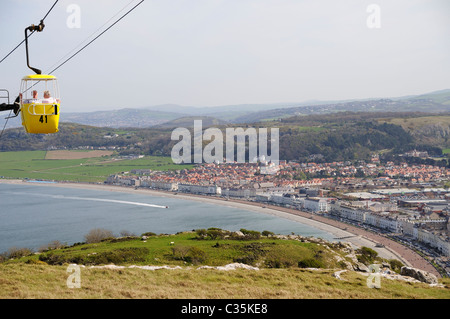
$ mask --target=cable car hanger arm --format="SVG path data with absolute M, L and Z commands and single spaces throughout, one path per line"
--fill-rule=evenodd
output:
M 30 66 L 29 62 L 28 45 L 28 38 L 27 31 L 33 32 L 34 31 L 42 32 L 44 28 L 45 27 L 44 22 L 44 20 L 41 20 L 38 26 L 33 24 L 25 29 L 25 42 L 26 50 L 27 66 L 37 74 L 41 74 L 42 73 L 41 70 L 38 69 Z

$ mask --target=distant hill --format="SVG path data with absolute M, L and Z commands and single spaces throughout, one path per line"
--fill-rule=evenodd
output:
M 123 109 L 108 111 L 103 111 L 80 113 L 67 113 L 61 112 L 60 119 L 61 121 L 101 127 L 112 127 L 116 128 L 125 127 L 131 127 L 142 128 L 154 126 L 163 123 L 179 118 L 183 114 L 179 113 L 168 112 L 159 110 L 141 109 L 127 108 Z
M 193 127 L 195 119 L 196 120 L 201 120 L 202 122 L 202 127 L 206 127 L 215 125 L 215 126 L 228 124 L 228 122 L 211 117 L 207 116 L 185 116 L 187 117 L 183 117 L 160 124 L 156 125 L 155 128 L 171 128 L 182 127 L 189 128 Z
M 100 127 L 122 128 L 126 127 L 145 128 L 156 126 L 181 118 L 186 118 L 192 116 L 201 116 L 214 118 L 225 123 L 252 123 L 269 120 L 285 118 L 298 115 L 327 114 L 345 111 L 360 112 L 396 112 L 411 111 L 432 112 L 437 113 L 450 111 L 450 89 L 420 95 L 377 99 L 369 99 L 330 101 L 313 100 L 302 102 L 285 103 L 228 105 L 204 107 L 184 106 L 173 104 L 167 104 L 138 108 L 125 108 L 116 110 L 73 113 L 61 112 L 60 118 L 61 122 L 69 122 Z M 6 128 L 19 127 L 21 123 L 20 117 L 9 120 Z M 168 124 L 168 127 L 181 126 L 173 122 Z
M 285 103 L 278 103 L 274 104 L 249 104 L 229 105 L 217 106 L 203 107 L 183 106 L 172 104 L 165 104 L 143 108 L 149 110 L 158 110 L 163 109 L 167 112 L 178 113 L 182 116 L 188 115 L 191 116 L 205 116 L 214 117 L 229 122 L 233 122 L 235 118 L 257 112 L 270 110 L 278 108 L 292 107 L 292 103 L 287 104 Z
M 286 118 L 294 116 L 299 116 L 319 114 L 325 114 L 349 111 L 354 112 L 415 112 L 444 113 L 450 111 L 450 90 L 443 90 L 426 94 L 411 97 L 362 100 L 315 105 L 302 106 L 286 108 L 280 108 L 248 114 L 234 119 L 234 123 L 252 123 L 262 121 Z
M 446 89 L 419 95 L 398 97 L 334 101 L 310 101 L 294 103 L 252 104 L 231 105 L 204 107 L 184 106 L 173 104 L 168 104 L 137 108 L 126 108 L 117 110 L 75 113 L 69 113 L 61 112 L 60 118 L 61 122 L 69 122 L 100 127 L 120 128 L 131 127 L 137 128 L 162 127 L 187 127 L 189 121 L 183 124 L 190 117 L 196 117 L 215 118 L 217 122 L 211 121 L 213 125 L 228 123 L 240 124 L 283 119 L 295 116 L 330 114 L 341 112 L 409 112 L 442 113 L 450 112 L 450 89 Z M 10 119 L 6 128 L 19 127 L 21 123 L 19 118 Z M 182 118 L 179 122 L 172 121 Z

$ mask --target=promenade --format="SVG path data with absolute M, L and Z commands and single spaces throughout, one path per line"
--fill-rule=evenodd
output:
M 377 250 L 387 250 L 391 252 L 390 256 L 381 256 L 383 257 L 394 258 L 398 259 L 408 266 L 429 272 L 440 278 L 440 274 L 428 261 L 411 249 L 401 244 L 382 235 L 371 232 L 358 227 L 321 216 L 289 208 L 269 204 L 236 199 L 227 199 L 219 197 L 171 192 L 167 191 L 150 189 L 119 186 L 101 184 L 79 183 L 65 183 L 58 182 L 50 184 L 40 183 L 33 183 L 43 187 L 62 187 L 105 190 L 110 191 L 139 193 L 164 197 L 176 197 L 185 200 L 196 200 L 210 203 L 211 204 L 228 205 L 267 214 L 277 215 L 277 212 L 284 214 L 277 216 L 285 217 L 289 215 L 293 217 L 299 217 L 295 221 L 316 227 L 332 234 L 337 238 L 346 237 L 343 241 L 354 243 L 358 246 L 367 246 L 368 241 L 372 243 L 372 247 L 377 243 L 384 245 L 386 247 Z M 0 179 L 0 183 L 23 184 L 23 180 L 4 180 Z
M 380 250 L 388 250 L 392 253 L 391 257 L 398 259 L 407 266 L 423 270 L 435 274 L 438 278 L 442 277 L 438 271 L 424 258 L 412 249 L 382 235 L 374 233 L 352 225 L 321 216 L 298 210 L 269 204 L 236 199 L 227 199 L 218 197 L 190 194 L 179 193 L 176 195 L 172 192 L 156 190 L 143 190 L 149 192 L 154 192 L 154 194 L 165 194 L 171 196 L 177 196 L 183 199 L 192 200 L 196 198 L 213 203 L 227 204 L 236 203 L 250 207 L 259 208 L 255 211 L 262 213 L 269 210 L 281 212 L 300 217 L 303 219 L 300 222 L 317 227 L 316 224 L 311 223 L 311 221 L 332 227 L 318 227 L 328 232 L 336 234 L 338 236 L 342 236 L 342 234 L 352 234 L 358 237 L 345 239 L 344 241 L 357 243 L 357 245 L 361 246 L 368 241 L 381 244 L 386 247 Z M 342 230 L 342 232 L 337 233 L 333 228 Z
M 317 215 L 313 215 L 312 219 L 319 222 L 341 229 L 353 234 L 383 245 L 397 256 L 402 261 L 406 262 L 407 266 L 420 269 L 431 273 L 440 278 L 441 276 L 437 270 L 424 258 L 413 250 L 397 242 L 382 235 L 354 226 L 328 218 Z M 301 216 L 305 218 L 311 218 L 312 214 L 294 209 L 271 205 L 263 205 L 269 208 L 295 215 Z M 263 206 L 261 203 L 244 202 L 251 205 L 258 205 Z

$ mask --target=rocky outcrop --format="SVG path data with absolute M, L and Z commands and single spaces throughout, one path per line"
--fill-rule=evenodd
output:
M 361 262 L 357 262 L 359 263 L 354 264 L 353 267 L 355 271 L 361 272 L 365 272 L 369 273 L 370 271 L 368 267 L 362 263 Z
M 250 265 L 245 264 L 241 263 L 232 263 L 224 266 L 215 266 L 217 267 L 209 266 L 203 266 L 196 268 L 199 269 L 211 269 L 224 270 L 226 271 L 231 270 L 242 269 L 255 270 L 259 270 L 259 268 L 250 266 Z
M 438 280 L 436 276 L 435 275 L 425 271 L 418 269 L 410 267 L 402 266 L 400 274 L 404 276 L 408 276 L 416 279 L 422 282 L 430 284 L 438 284 Z
M 339 270 L 341 271 L 334 272 L 332 276 L 338 279 L 339 280 L 344 280 L 340 275 L 344 272 L 348 271 L 346 270 Z

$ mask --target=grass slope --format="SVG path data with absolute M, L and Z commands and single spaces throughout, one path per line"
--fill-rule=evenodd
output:
M 334 256 L 338 255 L 344 258 L 348 251 L 337 243 L 279 239 L 269 236 L 239 238 L 212 237 L 207 234 L 218 234 L 210 229 L 204 237 L 201 232 L 186 232 L 173 235 L 153 235 L 144 240 L 135 237 L 113 238 L 90 244 L 78 244 L 6 261 L 0 265 L 0 298 L 45 298 L 49 299 L 72 298 L 156 298 L 185 299 L 208 298 L 297 299 L 303 298 L 376 299 L 409 298 L 422 299 L 450 299 L 450 280 L 441 278 L 444 287 L 434 287 L 421 283 L 410 283 L 382 278 L 380 289 L 367 287 L 367 277 L 351 270 L 341 274 L 341 280 L 332 275 L 341 265 Z M 68 264 L 75 262 L 86 265 L 80 271 L 81 288 L 67 288 L 67 281 L 70 274 L 67 270 Z M 237 261 L 245 261 L 249 264 L 256 265 L 259 269 L 237 269 L 228 271 L 199 267 L 203 265 L 223 265 Z M 323 268 L 300 268 L 298 260 L 315 259 Z M 130 267 L 132 265 L 167 265 L 179 268 L 152 270 Z M 124 267 L 107 268 L 100 266 L 113 262 Z
M 381 289 L 367 288 L 367 277 L 355 272 L 344 273 L 341 281 L 332 276 L 333 270 L 285 269 L 263 269 L 258 271 L 241 269 L 230 271 L 220 271 L 212 269 L 183 269 L 167 270 L 163 269 L 154 271 L 135 268 L 117 269 L 81 268 L 81 288 L 68 289 L 66 282 L 68 277 L 67 266 L 30 265 L 26 264 L 12 265 L 0 265 L 0 298 L 88 299 L 136 299 L 140 298 L 163 299 L 231 299 L 281 299 L 323 299 L 327 298 L 340 299 L 448 299 L 450 282 L 446 281 L 446 288 L 434 288 L 422 283 L 408 283 L 385 279 L 381 279 Z

